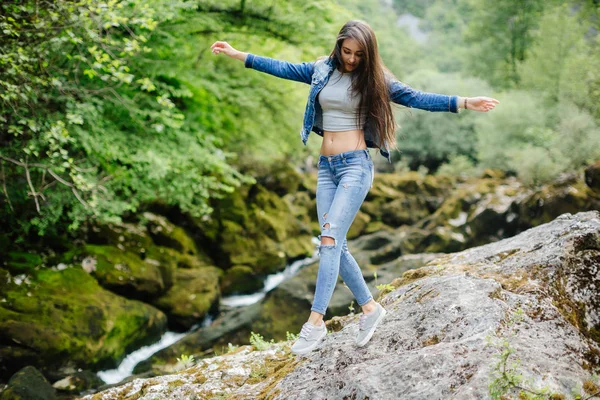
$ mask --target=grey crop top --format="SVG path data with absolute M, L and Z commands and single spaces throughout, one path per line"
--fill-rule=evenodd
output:
M 342 73 L 336 68 L 333 72 L 327 84 L 319 93 L 319 101 L 322 109 L 323 125 L 323 130 L 334 132 L 363 129 L 367 113 L 363 113 L 361 120 L 357 125 L 357 114 L 361 96 L 353 94 L 351 86 L 352 82 L 351 73 Z

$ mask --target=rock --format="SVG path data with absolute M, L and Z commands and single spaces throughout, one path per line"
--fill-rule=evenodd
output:
M 224 295 L 251 293 L 258 291 L 264 287 L 264 277 L 255 275 L 256 274 L 251 267 L 243 265 L 236 265 L 226 271 L 221 282 L 221 290 Z
M 359 211 L 356 216 L 346 236 L 348 240 L 349 239 L 353 239 L 358 237 L 365 232 L 367 226 L 371 220 L 371 218 L 369 215 Z
M 135 392 L 143 386 L 145 391 L 159 397 L 176 399 L 184 396 L 289 399 L 368 398 L 373 400 L 402 398 L 447 399 L 515 398 L 533 396 L 556 399 L 588 396 L 600 383 L 595 373 L 600 369 L 599 313 L 600 213 L 595 211 L 574 215 L 566 214 L 549 223 L 529 230 L 509 239 L 437 258 L 422 268 L 407 271 L 392 283 L 394 289 L 380 300 L 388 312 L 367 346 L 358 349 L 354 343 L 358 328 L 358 314 L 341 317 L 329 323 L 330 328 L 338 331 L 328 334 L 316 350 L 304 357 L 290 356 L 288 342 L 275 344 L 262 351 L 253 351 L 246 346 L 224 355 L 201 360 L 196 366 L 169 376 L 136 381 L 86 399 L 108 398 Z
M 148 212 L 143 213 L 143 217 L 146 221 L 146 225 L 149 233 L 154 243 L 159 246 L 169 247 L 174 249 L 183 254 L 194 256 L 198 254 L 198 251 L 194 242 L 182 228 L 169 222 L 166 217 Z
M 584 172 L 585 178 L 585 184 L 593 190 L 600 193 L 600 161 L 587 167 Z
M 34 367 L 28 365 L 13 375 L 10 379 L 7 386 L 4 391 L 0 392 L 0 400 L 52 400 L 56 399 L 55 390 L 40 372 Z
M 0 378 L 8 379 L 13 373 L 27 365 L 33 365 L 54 381 L 71 374 L 75 368 L 107 368 L 115 366 L 130 350 L 157 340 L 166 329 L 166 316 L 155 308 L 137 301 L 128 300 L 103 289 L 89 274 L 79 267 L 70 267 L 60 271 L 41 269 L 28 277 L 28 281 L 17 285 L 11 275 L 5 270 L 0 269 L 0 299 L 5 299 L 0 304 L 0 335 L 3 339 L 0 345 Z
M 183 354 L 194 355 L 197 359 L 217 351 L 224 352 L 229 342 L 238 343 L 247 343 L 250 335 L 250 326 L 257 317 L 261 307 L 260 302 L 249 306 L 235 308 L 222 313 L 211 325 L 191 333 L 172 345 L 155 353 L 148 359 L 138 364 L 133 371 L 137 374 L 150 372 L 154 375 L 173 373 L 177 364 L 177 358 Z
M 202 233 L 207 250 L 221 268 L 227 269 L 234 265 L 246 265 L 251 267 L 257 275 L 266 275 L 283 270 L 287 262 L 302 256 L 309 256 L 312 252 L 310 227 L 294 216 L 300 212 L 286 200 L 259 184 L 255 184 L 249 187 L 241 187 L 226 198 L 214 201 L 213 206 L 215 210 L 212 216 L 196 222 Z
M 530 193 L 514 205 L 514 212 L 518 217 L 517 221 L 519 232 L 551 221 L 560 215 L 567 213 L 575 213 L 588 210 L 596 210 L 600 209 L 600 198 L 582 181 L 576 175 L 566 176 L 566 179 L 542 186 L 541 188 L 532 193 Z
M 100 387 L 105 384 L 96 374 L 90 371 L 80 371 L 82 372 L 77 372 L 60 380 L 55 382 L 52 386 L 58 391 L 67 393 L 78 394 L 81 392 Z
M 183 269 L 175 271 L 175 280 L 174 284 L 166 293 L 151 303 L 166 313 L 169 317 L 169 324 L 172 329 L 185 330 L 200 322 L 206 314 L 217 309 L 220 297 L 219 278 L 222 273 L 220 269 L 213 267 L 206 267 L 197 269 Z
M 268 170 L 260 170 L 260 167 L 266 164 L 256 164 L 252 166 L 253 171 L 252 176 L 254 176 L 259 183 L 270 191 L 274 192 L 279 196 L 283 196 L 288 193 L 293 193 L 297 191 L 303 177 L 293 164 L 286 162 L 276 162 L 269 166 Z
M 137 255 L 110 245 L 86 245 L 82 256 L 95 258 L 97 266 L 93 272 L 94 276 L 102 286 L 120 295 L 141 300 L 149 300 L 161 294 L 166 289 L 160 267 L 161 263 L 155 255 L 142 260 Z M 176 266 L 172 265 L 164 269 L 167 271 L 172 270 Z

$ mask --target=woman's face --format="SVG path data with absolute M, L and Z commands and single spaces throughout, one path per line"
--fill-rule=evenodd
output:
M 346 38 L 342 43 L 341 52 L 343 63 L 342 67 L 344 72 L 352 72 L 358 67 L 364 56 L 364 52 L 355 39 L 351 38 Z

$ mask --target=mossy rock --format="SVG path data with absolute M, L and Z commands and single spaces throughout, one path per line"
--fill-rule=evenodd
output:
M 238 294 L 253 293 L 263 288 L 264 286 L 264 276 L 260 275 L 257 275 L 251 267 L 244 265 L 236 265 L 226 271 L 221 282 L 221 290 L 224 295 Z
M 359 211 L 356 216 L 346 236 L 348 240 L 349 239 L 353 239 L 359 237 L 366 229 L 371 220 L 371 218 L 369 215 Z
M 591 189 L 583 182 L 579 180 L 568 182 L 561 182 L 544 186 L 539 190 L 524 199 L 515 206 L 516 212 L 519 216 L 519 230 L 524 230 L 551 221 L 560 215 L 567 213 L 575 214 L 575 213 L 587 210 L 595 210 L 600 209 L 600 201 Z
M 392 231 L 392 228 L 380 221 L 370 221 L 365 228 L 363 232 L 363 234 L 369 234 L 377 232 L 384 230 L 385 231 Z
M 64 377 L 61 371 L 65 368 L 113 368 L 130 350 L 156 340 L 166 329 L 166 316 L 160 311 L 149 305 L 118 296 L 102 288 L 95 279 L 78 266 L 59 271 L 41 269 L 29 277 L 29 281 L 18 285 L 13 281 L 0 287 L 0 298 L 5 299 L 0 305 L 0 332 L 4 340 L 0 347 L 3 361 L 0 367 L 0 378 L 6 379 L 17 370 L 27 365 L 35 365 L 47 376 L 58 380 Z M 7 281 L 8 271 L 0 269 L 0 281 Z M 33 359 L 31 351 L 35 353 Z
M 184 229 L 169 222 L 166 217 L 148 212 L 144 212 L 143 215 L 147 229 L 154 243 L 159 246 L 172 248 L 183 254 L 190 255 L 196 255 L 198 252 L 194 240 L 186 233 Z
M 24 274 L 33 272 L 34 269 L 42 264 L 42 257 L 39 255 L 32 252 L 20 252 L 14 251 L 12 252 L 8 252 L 7 257 L 4 263 L 4 267 L 8 270 L 13 274 Z
M 600 161 L 599 161 L 587 167 L 584 172 L 585 182 L 588 186 L 590 188 L 596 192 L 600 194 Z
M 313 253 L 315 249 L 313 244 L 311 235 L 302 235 L 295 237 L 291 237 L 286 240 L 282 243 L 282 246 L 285 250 L 288 260 L 293 261 L 301 258 L 310 257 Z
M 93 225 L 88 230 L 88 238 L 87 243 L 91 244 L 106 245 L 113 245 L 136 254 L 143 254 L 146 249 L 154 244 L 152 240 L 144 226 L 140 224 L 126 223 L 111 223 L 107 224 Z
M 411 225 L 431 214 L 424 198 L 412 196 L 411 197 L 401 196 L 400 197 L 390 202 L 383 204 L 380 209 L 381 221 L 387 225 L 393 227 L 398 227 L 404 225 Z
M 302 175 L 297 170 L 294 165 L 288 162 L 276 162 L 269 166 L 267 170 L 258 170 L 253 174 L 258 182 L 268 190 L 275 193 L 279 196 L 282 196 L 288 193 L 296 192 L 302 181 Z
M 55 390 L 40 372 L 32 366 L 27 366 L 13 375 L 10 380 L 6 389 L 0 393 L 0 400 L 52 400 L 56 399 Z
M 296 192 L 284 196 L 284 199 L 288 204 L 295 219 L 301 222 L 305 225 L 310 225 L 314 221 L 318 222 L 316 203 L 316 199 L 310 196 L 308 192 Z
M 304 191 L 308 192 L 313 199 L 316 195 L 316 189 L 317 185 L 318 177 L 317 173 L 310 173 L 308 174 L 304 174 L 301 182 L 298 189 L 300 191 Z
M 170 326 L 176 329 L 189 329 L 194 325 L 199 323 L 209 311 L 217 309 L 220 296 L 219 278 L 222 273 L 220 269 L 213 267 L 204 268 L 189 270 L 177 270 L 175 274 L 175 281 L 173 286 L 165 294 L 154 301 L 154 305 L 165 312 L 168 316 Z
M 86 245 L 84 253 L 96 259 L 96 268 L 93 272 L 94 276 L 102 286 L 114 292 L 130 298 L 134 298 L 142 300 L 151 299 L 161 294 L 165 289 L 165 284 L 163 280 L 163 275 L 160 268 L 161 262 L 150 257 L 150 255 L 144 260 L 140 259 L 137 255 L 110 245 Z M 154 252 L 155 257 L 160 253 Z
M 434 253 L 448 253 L 460 251 L 466 249 L 466 239 L 464 235 L 442 227 L 438 227 L 421 240 L 419 252 Z

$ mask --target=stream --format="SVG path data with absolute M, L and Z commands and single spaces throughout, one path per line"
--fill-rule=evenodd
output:
M 102 380 L 108 384 L 115 384 L 132 375 L 134 367 L 140 362 L 145 360 L 150 357 L 155 353 L 173 344 L 192 332 L 200 328 L 210 326 L 214 318 L 207 314 L 200 324 L 195 325 L 186 332 L 181 333 L 169 331 L 165 332 L 159 341 L 151 345 L 145 346 L 128 354 L 118 367 L 114 369 L 96 372 Z M 294 276 L 303 267 L 312 263 L 318 259 L 317 251 L 310 257 L 299 260 L 287 265 L 283 271 L 269 275 L 265 279 L 263 289 L 257 292 L 251 294 L 226 296 L 221 298 L 219 305 L 229 307 L 240 307 L 253 304 L 263 299 L 267 293 L 275 288 L 284 281 Z M 311 239 L 316 246 L 320 243 L 317 238 Z

